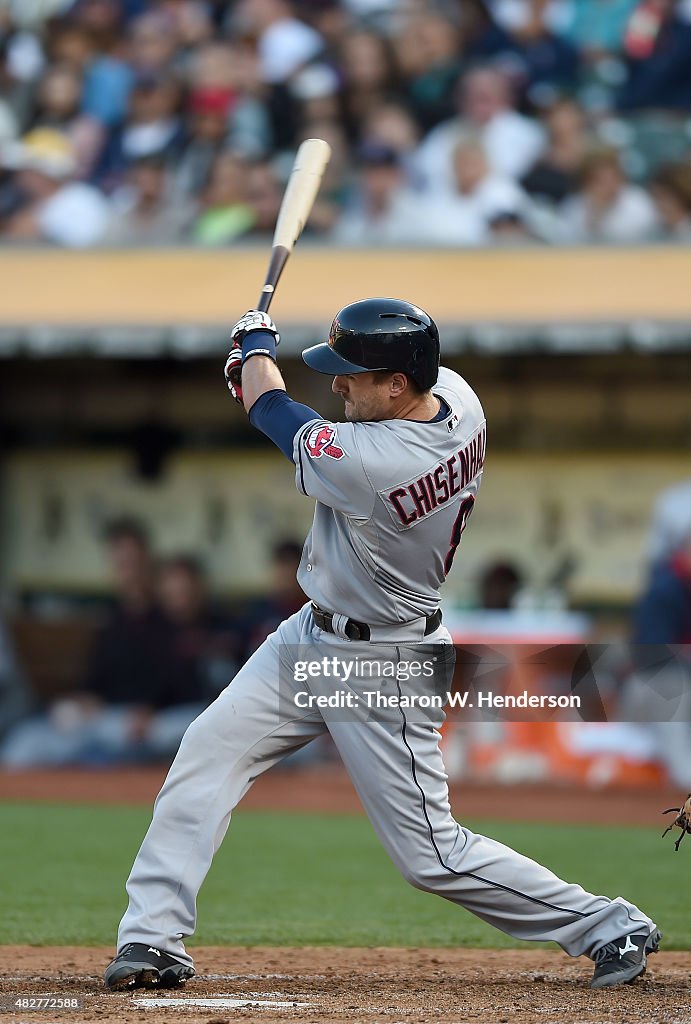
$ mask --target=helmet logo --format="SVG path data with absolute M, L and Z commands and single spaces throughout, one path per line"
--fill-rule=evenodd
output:
M 329 334 L 328 342 L 329 346 L 333 347 L 335 343 L 336 338 L 336 334 L 341 331 L 341 325 L 336 317 L 332 323 L 332 325 Z
M 305 448 L 308 454 L 312 458 L 317 459 L 324 455 L 333 459 L 340 460 L 346 453 L 341 447 L 334 443 L 336 432 L 333 427 L 326 425 L 323 425 L 312 428 L 307 434 L 304 441 Z

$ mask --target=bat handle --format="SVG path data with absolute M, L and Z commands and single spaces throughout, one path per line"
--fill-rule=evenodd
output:
M 272 248 L 271 257 L 264 285 L 261 292 L 256 308 L 260 311 L 267 312 L 271 304 L 275 291 L 276 286 L 290 254 L 290 250 L 284 246 L 277 245 Z

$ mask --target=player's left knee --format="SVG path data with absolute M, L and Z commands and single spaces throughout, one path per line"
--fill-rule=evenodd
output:
M 443 871 L 437 859 L 425 858 L 408 862 L 399 866 L 401 873 L 408 884 L 419 890 L 433 892 L 437 890 Z

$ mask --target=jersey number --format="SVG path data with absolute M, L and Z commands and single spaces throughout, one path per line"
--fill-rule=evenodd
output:
M 445 559 L 444 566 L 445 577 L 450 572 L 457 547 L 459 545 L 462 533 L 466 526 L 469 517 L 473 509 L 475 503 L 475 499 L 471 494 L 461 502 L 460 508 L 452 529 L 450 546 Z

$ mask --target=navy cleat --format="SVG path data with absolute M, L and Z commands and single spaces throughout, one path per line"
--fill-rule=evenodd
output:
M 593 957 L 596 965 L 591 985 L 593 989 L 629 984 L 646 971 L 647 955 L 658 952 L 662 934 L 657 928 L 653 933 L 642 932 L 626 936 L 621 939 L 607 944 L 596 951 Z
M 193 968 L 183 963 L 164 951 L 144 943 L 131 943 L 126 945 L 107 967 L 104 976 L 105 986 L 114 991 L 119 991 L 140 988 L 174 988 L 184 985 L 187 980 L 195 975 Z

